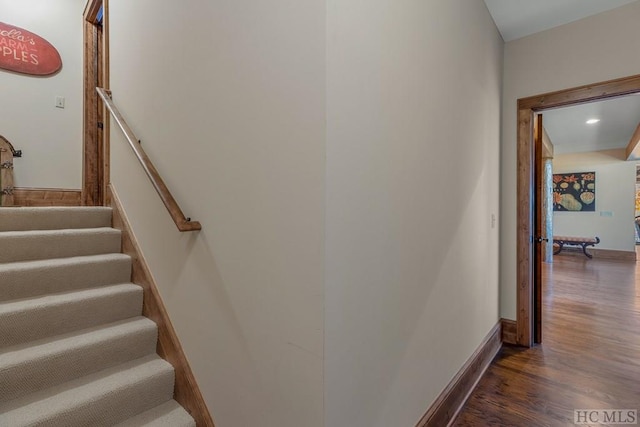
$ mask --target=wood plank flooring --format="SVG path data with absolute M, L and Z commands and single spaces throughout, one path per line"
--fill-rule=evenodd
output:
M 640 409 L 640 263 L 595 259 L 589 260 L 583 256 L 568 254 L 554 257 L 554 263 L 543 266 L 543 344 L 530 349 L 507 346 L 498 354 L 452 426 L 528 426 L 574 426 L 574 409 Z

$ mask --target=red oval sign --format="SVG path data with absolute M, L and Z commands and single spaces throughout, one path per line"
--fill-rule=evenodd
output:
M 43 38 L 27 30 L 0 22 L 0 68 L 24 74 L 45 76 L 53 74 L 60 70 L 62 63 L 61 57 L 53 45 Z

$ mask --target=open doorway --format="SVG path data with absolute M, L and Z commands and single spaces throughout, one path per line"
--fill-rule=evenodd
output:
M 108 116 L 104 114 L 104 107 L 96 91 L 96 87 L 109 88 L 108 9 L 108 0 L 88 0 L 83 14 L 84 24 L 84 80 L 83 165 L 82 204 L 90 206 L 103 205 L 105 202 L 106 186 L 109 180 L 109 172 L 108 161 L 109 157 L 108 134 Z
M 612 276 L 622 271 L 634 272 L 636 259 L 635 234 L 635 201 L 636 162 L 630 159 L 627 150 L 634 142 L 632 138 L 640 120 L 640 96 L 629 95 L 548 110 L 537 116 L 537 126 L 542 126 L 542 190 L 536 197 L 537 212 L 541 212 L 540 245 L 542 250 L 540 282 L 535 284 L 534 343 L 542 342 L 542 336 L 548 336 L 554 343 L 562 332 L 553 328 L 581 330 L 588 336 L 588 325 L 599 325 L 597 317 L 603 314 L 596 308 L 602 305 L 602 294 L 606 293 L 610 297 L 626 292 L 625 287 L 633 285 L 633 281 L 626 281 Z M 591 312 L 589 320 L 579 319 L 578 313 L 587 309 Z M 627 263 L 616 267 L 610 263 Z
M 598 259 L 612 259 L 622 261 L 635 261 L 635 192 L 636 166 L 634 161 L 628 160 L 627 149 L 640 120 L 640 95 L 629 95 L 589 103 L 558 108 L 544 112 L 544 126 L 552 154 L 544 157 L 551 165 L 552 178 L 550 182 L 553 199 L 552 213 L 544 209 L 545 215 L 553 215 L 547 222 L 553 224 L 552 234 L 557 241 L 554 252 L 559 256 L 574 256 Z M 561 241 L 565 237 L 578 243 L 565 247 Z M 545 183 L 551 178 L 545 175 Z
M 541 184 L 535 180 L 541 174 L 534 174 L 536 167 L 536 153 L 534 141 L 534 115 L 544 111 L 564 106 L 582 104 L 640 92 L 640 75 L 630 77 L 524 98 L 518 100 L 518 126 L 517 221 L 517 301 L 516 344 L 528 347 L 535 343 L 535 324 L 541 320 L 536 314 L 536 303 L 540 304 L 540 293 L 536 294 L 537 287 L 541 284 L 541 260 L 535 249 L 540 247 L 543 237 L 537 219 L 541 214 L 534 215 L 540 206 L 538 202 L 541 198 L 535 194 Z

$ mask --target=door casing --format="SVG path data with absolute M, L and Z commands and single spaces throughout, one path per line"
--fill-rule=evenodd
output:
M 96 92 L 96 85 L 109 89 L 108 12 L 108 0 L 88 0 L 83 14 L 84 34 L 84 53 L 83 76 L 84 91 L 83 102 L 83 167 L 82 204 L 88 206 L 105 205 L 106 185 L 109 181 L 109 146 L 108 142 L 109 122 L 109 116 L 104 113 L 104 107 Z M 102 6 L 103 13 L 102 23 L 98 23 L 98 14 Z

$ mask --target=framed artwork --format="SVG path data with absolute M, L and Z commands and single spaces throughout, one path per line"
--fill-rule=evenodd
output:
M 560 211 L 585 212 L 594 212 L 596 203 L 595 198 L 596 193 L 595 180 L 596 175 L 595 172 L 577 172 L 573 173 L 553 174 L 553 211 Z

